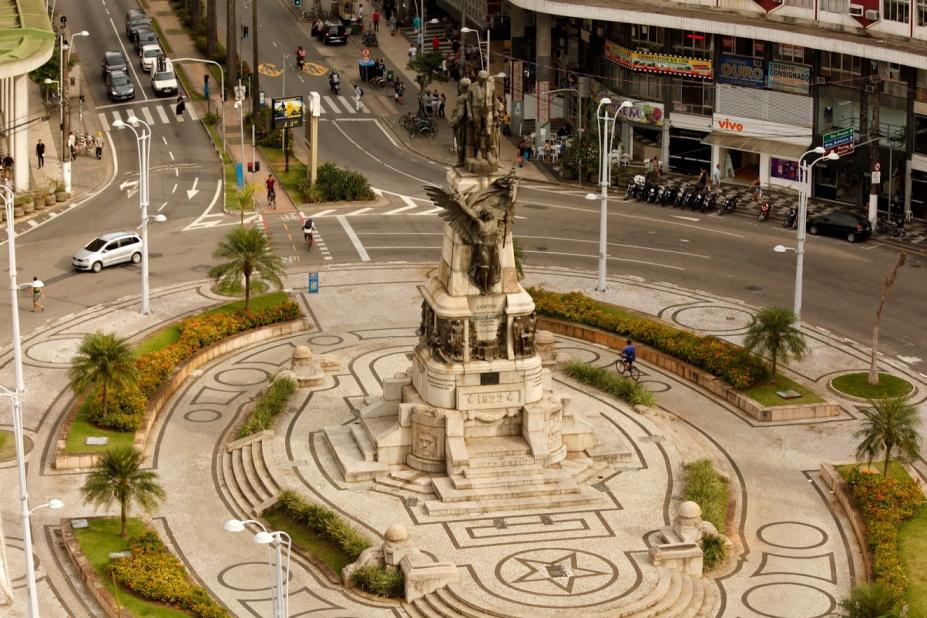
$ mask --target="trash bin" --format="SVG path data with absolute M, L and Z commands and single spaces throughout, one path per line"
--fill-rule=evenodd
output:
M 366 82 L 376 76 L 376 62 L 371 59 L 362 59 L 358 61 L 359 74 L 360 80 Z

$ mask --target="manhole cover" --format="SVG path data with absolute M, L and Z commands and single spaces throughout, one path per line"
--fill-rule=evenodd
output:
M 408 496 L 404 498 L 405 505 L 408 507 L 413 507 L 417 506 L 418 502 L 418 497 Z
M 745 287 L 746 290 L 755 292 L 760 290 L 763 289 L 759 286 L 753 285 L 749 285 Z
M 563 578 L 567 576 L 566 572 L 563 566 L 559 564 L 553 564 L 551 565 L 546 565 L 546 569 L 550 578 Z
M 548 515 L 540 515 L 540 520 L 543 525 L 551 525 L 554 523 L 553 522 L 552 518 Z

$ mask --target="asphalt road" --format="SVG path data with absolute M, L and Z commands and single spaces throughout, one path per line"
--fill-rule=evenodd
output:
M 354 114 L 343 101 L 329 97 L 320 127 L 321 157 L 362 171 L 387 200 L 385 206 L 349 208 L 311 207 L 302 212 L 315 218 L 320 243 L 308 254 L 301 242 L 300 215 L 266 213 L 262 219 L 275 249 L 293 272 L 321 271 L 323 294 L 325 265 L 349 262 L 435 261 L 439 257 L 442 223 L 424 194 L 423 185 L 445 183 L 447 168 L 401 148 L 376 116 L 380 106 Z M 770 222 L 763 224 L 741 217 L 716 217 L 614 199 L 610 203 L 608 223 L 608 272 L 712 292 L 757 306 L 792 305 L 795 255 L 773 253 L 774 244 L 794 244 L 794 234 Z M 138 225 L 137 196 L 129 196 L 118 185 L 137 178 L 134 139 L 128 130 L 111 134 L 120 166 L 115 183 L 85 205 L 21 236 L 17 244 L 22 276 L 39 271 L 49 283 L 49 312 L 40 316 L 23 311 L 24 333 L 44 320 L 88 305 L 138 293 L 140 266 L 116 267 L 95 275 L 70 271 L 70 253 L 97 233 Z M 215 242 L 236 219 L 202 215 L 217 193 L 218 169 L 204 130 L 170 122 L 157 124 L 152 155 L 152 212 L 166 202 L 167 224 L 151 224 L 152 287 L 204 277 Z M 837 239 L 810 237 L 806 247 L 803 319 L 859 342 L 869 341 L 881 283 L 897 252 L 874 241 L 852 245 Z M 520 188 L 515 231 L 528 264 L 595 270 L 600 206 L 583 198 L 585 191 L 524 182 Z M 916 328 L 927 300 L 922 257 L 912 256 L 896 283 L 882 319 L 882 349 L 927 372 L 927 336 Z M 326 66 L 350 67 L 357 51 L 351 46 L 319 50 L 281 2 L 261 3 L 262 21 L 274 28 L 258 28 L 267 61 L 282 66 L 282 53 L 302 44 L 310 44 L 309 61 Z M 92 0 L 69 16 L 74 29 L 109 27 L 80 42 L 82 56 L 91 59 L 91 81 L 100 79 L 93 59 L 125 42 L 122 17 L 130 2 L 108 3 L 109 15 L 99 0 Z M 286 94 L 328 93 L 326 77 L 298 73 L 289 67 Z M 157 120 L 156 104 L 142 100 L 133 104 L 101 109 L 111 121 L 112 112 L 147 107 Z M 282 75 L 261 78 L 268 99 L 282 92 Z M 186 192 L 197 178 L 199 193 L 187 199 Z M 101 88 L 91 93 L 98 104 L 106 105 Z M 77 0 L 61 0 L 61 7 L 78 7 Z

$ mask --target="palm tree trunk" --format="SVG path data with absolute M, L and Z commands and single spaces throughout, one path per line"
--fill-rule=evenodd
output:
M 879 380 L 877 361 L 880 322 L 885 301 L 894 283 L 900 268 L 905 264 L 906 258 L 906 252 L 900 252 L 892 269 L 887 275 L 883 283 L 873 331 L 873 338 L 871 348 L 871 355 L 868 382 L 871 385 L 879 385 Z
M 776 379 L 777 365 L 777 356 L 775 353 L 771 355 L 771 364 L 772 368 L 771 383 L 775 383 Z
M 107 389 L 106 384 L 103 384 L 102 387 L 101 410 L 102 414 L 101 415 L 104 419 L 107 415 Z
M 125 501 L 120 502 L 121 510 L 121 537 L 126 540 L 127 537 L 127 505 Z
M 201 3 L 200 5 L 201 0 L 192 0 L 192 4 L 190 6 L 190 10 L 191 30 L 196 32 L 201 18 Z
M 252 115 L 252 122 L 256 127 L 259 133 L 264 130 L 262 118 L 260 111 L 260 87 L 259 78 L 260 74 L 258 70 L 259 64 L 259 47 L 258 42 L 259 38 L 258 34 L 259 30 L 258 21 L 258 1 L 252 0 L 252 26 L 251 24 L 252 49 L 253 55 L 251 69 L 251 85 L 250 83 L 252 103 L 251 109 Z
M 237 0 L 234 0 L 227 3 L 226 44 L 226 89 L 231 92 L 233 87 L 239 79 L 238 40 L 237 13 Z M 244 159 L 244 153 L 242 153 L 242 159 Z
M 207 25 L 206 29 L 207 53 L 210 59 L 215 55 L 218 41 L 218 27 L 217 0 L 207 0 Z
M 894 447 L 894 444 L 886 444 L 884 465 L 883 472 L 883 477 L 888 479 L 888 474 L 889 464 L 891 453 Z
M 250 297 L 250 273 L 246 272 L 244 276 L 245 280 L 245 297 L 244 310 L 247 311 L 249 307 Z

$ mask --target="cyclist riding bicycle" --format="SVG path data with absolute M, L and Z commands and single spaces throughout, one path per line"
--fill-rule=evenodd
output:
M 275 188 L 276 182 L 273 176 L 269 175 L 265 183 L 267 195 L 268 204 L 273 206 L 273 208 L 276 208 L 275 197 Z
M 306 55 L 306 51 L 301 44 L 296 51 L 296 57 L 298 68 L 302 69 L 305 63 Z
M 316 231 L 313 220 L 310 218 L 304 219 L 303 228 L 304 241 L 309 242 L 308 237 L 312 235 Z
M 636 359 L 636 348 L 630 339 L 627 339 L 625 348 L 622 351 L 622 357 L 627 370 L 631 369 Z

